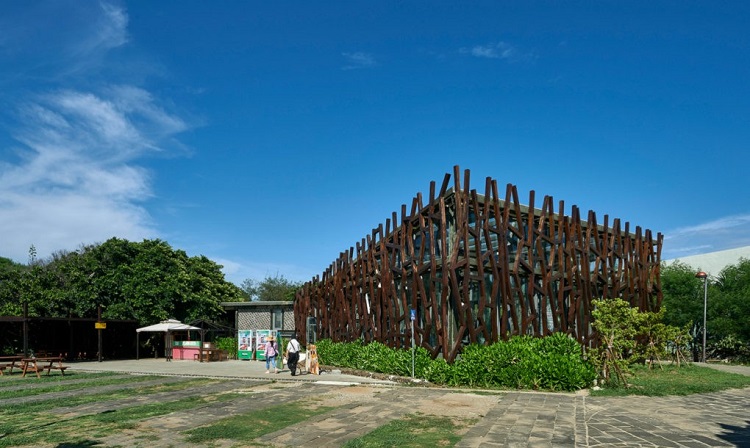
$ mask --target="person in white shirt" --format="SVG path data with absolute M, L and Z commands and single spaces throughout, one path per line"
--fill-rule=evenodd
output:
M 291 371 L 291 375 L 295 377 L 297 370 L 297 365 L 299 358 L 300 345 L 295 334 L 289 341 L 286 348 L 287 354 L 287 365 Z

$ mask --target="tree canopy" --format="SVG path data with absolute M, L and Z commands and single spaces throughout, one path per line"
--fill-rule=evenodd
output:
M 661 282 L 663 294 L 662 306 L 666 309 L 664 320 L 665 324 L 682 327 L 690 323 L 695 332 L 702 326 L 703 306 L 703 285 L 702 280 L 695 277 L 697 270 L 683 262 L 676 262 L 672 264 L 661 266 Z
M 274 277 L 268 276 L 261 281 L 249 278 L 243 281 L 241 287 L 248 300 L 255 301 L 293 301 L 297 290 L 301 287 L 301 282 L 296 282 L 288 280 L 284 276 L 277 273 Z
M 747 317 L 750 313 L 750 259 L 740 259 L 736 264 L 727 266 L 716 276 L 707 278 L 707 340 L 709 348 L 725 345 L 722 341 L 728 340 L 739 346 L 749 347 L 750 341 L 750 328 L 747 324 Z M 703 280 L 695 277 L 697 269 L 680 262 L 667 265 L 661 267 L 661 281 L 663 293 L 664 323 L 680 327 L 692 324 L 693 348 L 695 353 L 702 337 L 704 299 Z
M 123 239 L 113 238 L 101 244 L 85 246 L 76 251 L 55 253 L 48 260 L 38 261 L 32 258 L 29 265 L 21 265 L 0 257 L 0 315 L 21 315 L 23 302 L 27 304 L 29 316 L 60 317 L 96 317 L 98 306 L 102 305 L 102 317 L 106 319 L 135 319 L 143 326 L 169 318 L 187 321 L 203 318 L 216 318 L 222 311 L 220 302 L 242 300 L 243 294 L 239 288 L 225 279 L 220 266 L 204 256 L 190 257 L 182 250 L 175 250 L 167 243 L 158 239 L 132 242 Z
M 713 284 L 713 294 L 709 295 L 709 308 L 712 318 L 708 326 L 709 334 L 714 334 L 718 338 L 725 338 L 733 335 L 745 342 L 750 342 L 750 325 L 748 325 L 748 316 L 750 316 L 750 260 L 742 259 L 735 265 L 730 265 L 721 271 Z

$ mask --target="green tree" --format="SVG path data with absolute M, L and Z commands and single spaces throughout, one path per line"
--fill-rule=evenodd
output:
M 257 280 L 250 278 L 246 278 L 242 283 L 240 287 L 241 290 L 246 301 L 250 301 L 257 300 Z
M 680 366 L 680 362 L 686 362 L 684 351 L 690 338 L 688 325 L 682 328 L 666 324 L 662 321 L 667 310 L 663 307 L 659 312 L 641 312 L 639 318 L 639 326 L 637 332 L 635 352 L 636 356 L 634 359 L 648 363 L 649 369 L 656 365 L 662 368 L 661 362 L 669 357 Z
M 0 315 L 18 316 L 22 314 L 21 301 L 21 280 L 28 267 L 24 265 L 13 261 L 7 258 L 0 257 Z
M 695 276 L 699 270 L 679 261 L 668 265 L 663 264 L 660 271 L 663 296 L 662 305 L 665 309 L 663 323 L 680 328 L 689 327 L 689 332 L 692 337 L 689 342 L 689 348 L 693 354 L 693 359 L 697 361 L 702 341 L 703 313 L 703 281 Z
M 627 387 L 628 363 L 625 356 L 630 354 L 636 345 L 635 336 L 639 333 L 642 319 L 638 309 L 630 306 L 628 302 L 619 298 L 613 299 L 592 300 L 594 307 L 592 314 L 592 326 L 597 332 L 601 345 L 596 349 L 591 351 L 591 359 L 597 367 L 603 382 L 607 384 L 619 384 Z
M 268 276 L 260 282 L 253 279 L 247 279 L 243 281 L 241 288 L 249 300 L 254 301 L 293 301 L 297 290 L 301 287 L 302 283 L 288 280 L 284 276 L 277 273 L 274 277 Z
M 703 307 L 703 287 L 702 280 L 695 277 L 697 270 L 686 264 L 679 261 L 669 265 L 661 265 L 661 283 L 663 295 L 662 305 L 666 308 L 664 316 L 664 323 L 680 327 L 689 324 L 695 326 L 702 325 Z
M 94 249 L 93 254 L 102 270 L 93 274 L 93 282 L 98 298 L 105 307 L 104 316 L 112 318 L 134 318 L 142 324 L 147 324 L 170 318 L 187 321 L 203 318 L 211 319 L 221 314 L 221 301 L 237 301 L 241 295 L 239 288 L 225 280 L 220 266 L 203 256 L 189 258 L 184 251 L 172 249 L 166 242 L 159 240 L 145 240 L 139 244 L 116 239 L 112 239 Z
M 750 313 L 750 260 L 742 259 L 736 264 L 725 267 L 715 278 L 708 278 L 707 323 L 707 339 L 709 350 L 713 347 L 717 355 L 732 357 L 728 348 L 735 345 L 745 347 L 750 341 L 750 328 L 747 324 L 747 317 Z M 665 323 L 678 326 L 691 325 L 693 359 L 697 361 L 702 342 L 703 310 L 703 281 L 695 277 L 697 269 L 680 262 L 661 267 L 661 276 L 663 295 L 663 303 L 666 307 Z
M 721 271 L 712 285 L 709 297 L 709 310 L 711 318 L 708 323 L 708 335 L 715 342 L 728 337 L 733 336 L 746 343 L 750 342 L 750 325 L 748 325 L 748 316 L 750 316 L 750 259 L 741 259 L 737 264 L 728 266 Z
M 19 266 L 8 261 L 0 262 L 0 309 L 2 314 L 21 315 L 20 303 L 28 303 L 30 316 L 64 317 L 96 317 L 99 305 L 103 306 L 103 317 L 113 319 L 134 319 L 144 326 L 168 318 L 190 321 L 199 318 L 213 319 L 222 312 L 220 302 L 240 300 L 243 291 L 224 279 L 220 266 L 203 256 L 189 258 L 184 251 L 172 249 L 166 242 L 159 240 L 147 240 L 136 242 L 113 238 L 101 244 L 82 247 L 75 252 L 58 252 L 45 261 L 32 260 L 29 266 Z

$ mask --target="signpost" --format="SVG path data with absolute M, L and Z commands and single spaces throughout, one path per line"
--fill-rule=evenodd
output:
M 98 362 L 102 362 L 102 330 L 106 328 L 106 323 L 101 322 L 101 310 L 102 306 L 100 304 L 98 307 L 98 316 L 96 324 L 95 322 L 95 327 L 98 333 Z
M 412 353 L 412 379 L 416 378 L 415 377 L 415 346 L 414 327 L 414 323 L 416 319 L 416 312 L 415 308 L 410 310 L 411 330 Z

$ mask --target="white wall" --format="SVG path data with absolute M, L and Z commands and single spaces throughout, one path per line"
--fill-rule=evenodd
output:
M 664 261 L 665 264 L 670 264 L 676 261 L 679 261 L 695 268 L 696 272 L 700 270 L 705 272 L 712 276 L 716 276 L 720 273 L 722 269 L 729 265 L 734 265 L 742 258 L 750 259 L 750 246 L 702 254 L 690 256 Z

